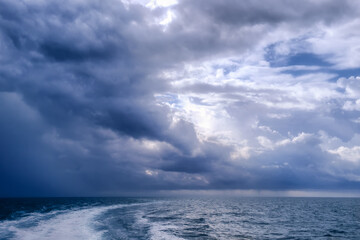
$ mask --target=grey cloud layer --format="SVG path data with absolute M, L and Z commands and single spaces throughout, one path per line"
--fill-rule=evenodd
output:
M 163 71 L 184 72 L 184 65 L 199 63 L 220 57 L 242 56 L 263 45 L 274 31 L 287 30 L 291 36 L 298 28 L 300 32 L 313 24 L 329 25 L 354 18 L 357 13 L 356 2 L 310 1 L 299 3 L 292 1 L 272 1 L 270 5 L 259 1 L 182 1 L 171 7 L 150 9 L 138 4 L 123 5 L 120 1 L 111 0 L 101 1 L 4 1 L 0 2 L 0 110 L 1 114 L 0 125 L 1 132 L 0 145 L 0 183 L 2 196 L 21 195 L 64 195 L 118 194 L 122 191 L 135 191 L 174 189 L 296 189 L 309 188 L 314 181 L 317 188 L 358 187 L 358 183 L 337 177 L 322 169 L 334 156 L 322 150 L 316 140 L 311 141 L 307 139 L 255 156 L 249 160 L 234 163 L 230 158 L 235 146 L 224 144 L 214 139 L 200 139 L 194 122 L 178 117 L 171 107 L 159 103 L 153 94 L 163 94 L 168 92 L 189 93 L 194 95 L 221 92 L 228 100 L 234 94 L 247 91 L 239 88 L 198 83 L 178 88 L 171 83 L 177 80 L 163 77 Z M 269 110 L 261 104 L 249 101 L 246 108 L 238 98 L 234 104 L 225 108 L 235 118 L 243 135 L 248 134 L 249 143 L 260 134 L 258 130 L 245 132 L 252 122 L 259 119 L 282 133 L 291 131 L 296 134 L 306 131 L 316 134 L 312 138 L 319 138 L 317 126 L 328 120 L 321 117 L 300 127 L 289 124 L 292 119 L 261 119 Z M 352 131 L 359 128 L 355 123 L 347 131 L 331 130 L 332 119 L 324 129 L 332 136 L 348 139 L 353 137 Z M 173 21 L 165 27 L 156 23 L 170 10 L 176 15 Z M 335 125 L 344 126 L 341 117 L 336 117 Z M 307 115 L 302 111 L 294 113 L 293 118 Z M 283 165 L 283 158 L 290 159 L 288 165 Z M 346 91 L 354 85 L 349 81 Z M 279 90 L 272 90 L 269 95 L 276 94 Z M 247 118 L 250 124 L 241 122 Z M 299 147 L 306 153 L 298 153 Z

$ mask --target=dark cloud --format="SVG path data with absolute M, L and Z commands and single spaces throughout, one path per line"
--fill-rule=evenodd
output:
M 57 61 L 82 61 L 87 60 L 89 61 L 98 59 L 101 60 L 105 60 L 109 58 L 115 54 L 111 50 L 111 48 L 105 49 L 81 49 L 71 48 L 67 45 L 63 45 L 60 43 L 52 42 L 54 43 L 48 42 L 40 46 L 40 52 L 44 54 L 45 56 L 53 59 Z
M 313 21 L 323 21 L 327 23 L 337 20 L 339 16 L 343 17 L 350 13 L 354 14 L 355 10 L 351 6 L 350 1 L 346 1 L 346 4 L 329 1 L 320 1 L 316 2 L 310 1 L 305 1 L 300 3 L 289 0 L 282 0 L 272 1 L 271 4 L 265 4 L 260 0 L 252 1 L 248 0 L 244 1 L 240 1 L 233 0 L 226 2 L 221 2 L 214 0 L 208 1 L 204 0 L 200 1 L 196 1 L 186 0 L 187 1 L 182 1 L 178 8 L 181 13 L 189 18 L 183 18 L 191 21 L 191 16 L 196 16 L 198 19 L 203 18 L 211 18 L 211 23 L 222 24 L 226 26 L 240 27 L 244 25 L 263 24 L 277 24 L 282 22 L 295 21 L 301 20 L 302 24 Z

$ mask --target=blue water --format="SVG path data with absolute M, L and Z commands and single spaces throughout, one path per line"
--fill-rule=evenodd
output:
M 360 199 L 340 198 L 239 198 L 225 199 L 203 198 L 52 198 L 47 199 L 0 199 L 0 239 L 63 239 L 67 240 L 76 239 L 192 239 L 360 239 Z

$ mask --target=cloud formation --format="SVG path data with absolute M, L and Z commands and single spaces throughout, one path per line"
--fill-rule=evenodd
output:
M 360 63 L 357 59 L 360 40 L 360 33 L 354 31 L 360 23 L 360 4 L 356 1 L 335 2 L 326 0 L 296 2 L 287 0 L 259 1 L 170 1 L 126 1 L 114 0 L 96 1 L 4 1 L 0 2 L 0 150 L 0 196 L 75 195 L 116 195 L 125 192 L 139 192 L 165 190 L 221 190 L 244 189 L 267 190 L 357 190 L 360 185 L 359 147 L 360 105 Z

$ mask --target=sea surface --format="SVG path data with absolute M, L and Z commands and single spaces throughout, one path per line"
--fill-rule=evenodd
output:
M 156 240 L 187 239 L 360 239 L 360 198 L 229 198 L 225 199 L 213 198 L 42 198 L 32 199 L 0 199 L 0 239 L 43 240 L 41 239 L 61 240 L 84 239 L 88 240 L 103 239 L 152 239 Z

